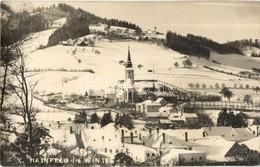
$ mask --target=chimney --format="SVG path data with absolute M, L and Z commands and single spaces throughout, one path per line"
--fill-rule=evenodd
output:
M 130 135 L 131 140 L 131 144 L 133 144 L 133 132 L 131 132 Z
M 162 133 L 163 139 L 163 143 L 167 142 L 166 141 L 165 137 L 165 133 Z
M 124 130 L 122 128 L 121 133 L 121 142 L 124 143 Z
M 156 128 L 157 132 L 157 137 L 159 137 L 159 128 L 158 127 Z
M 185 142 L 189 141 L 188 140 L 188 132 L 185 132 Z
M 203 137 L 206 137 L 206 133 L 207 132 L 203 131 Z
M 73 132 L 72 126 L 70 126 L 70 134 L 74 133 Z

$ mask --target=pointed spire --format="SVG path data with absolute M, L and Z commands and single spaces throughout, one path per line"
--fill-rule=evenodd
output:
M 132 65 L 130 53 L 130 47 L 128 45 L 128 56 L 126 64 L 126 68 L 132 67 Z

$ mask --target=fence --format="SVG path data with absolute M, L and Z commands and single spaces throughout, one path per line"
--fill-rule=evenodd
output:
M 197 101 L 193 102 L 188 102 L 183 106 L 186 108 L 190 108 L 206 110 L 220 110 L 224 108 L 227 108 L 233 110 L 251 111 L 260 111 L 260 104 L 247 103 L 239 102 L 224 102 L 220 101 L 214 102 L 215 101 L 208 102 Z

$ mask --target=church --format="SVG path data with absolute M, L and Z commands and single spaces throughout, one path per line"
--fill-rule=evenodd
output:
M 119 102 L 125 102 L 132 103 L 137 102 L 138 97 L 138 93 L 134 84 L 134 70 L 133 65 L 131 60 L 130 49 L 128 46 L 128 53 L 127 60 L 125 64 L 125 77 L 123 86 L 122 86 L 120 91 L 118 92 L 116 96 Z

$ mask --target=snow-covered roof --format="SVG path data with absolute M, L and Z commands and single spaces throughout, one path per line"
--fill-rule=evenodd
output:
M 234 141 L 235 141 L 239 140 L 238 136 L 235 130 L 231 127 L 203 127 L 204 130 L 208 136 L 220 136 L 227 140 Z
M 63 146 L 68 147 L 76 147 L 77 145 L 77 143 L 76 139 L 75 134 L 72 133 L 71 135 L 70 130 L 66 130 L 60 129 L 56 130 L 50 129 L 50 132 L 49 133 L 53 138 L 54 143 L 57 143 Z
M 169 163 L 170 161 L 174 161 L 177 160 L 177 162 L 180 154 L 184 154 L 189 156 L 189 154 L 195 155 L 193 154 L 198 154 L 202 157 L 204 157 L 204 161 L 205 161 L 206 155 L 207 154 L 203 151 L 188 150 L 180 149 L 171 149 L 168 153 L 164 154 L 161 158 L 161 161 L 162 165 L 170 164 L 174 164 L 173 163 Z
M 164 102 L 164 98 L 159 98 L 155 101 L 158 103 L 162 102 L 163 100 Z
M 236 132 L 239 138 L 239 141 L 243 141 L 255 138 L 256 136 L 251 132 L 250 131 L 248 128 L 234 128 L 234 129 Z
M 254 138 L 255 136 L 256 135 L 252 134 L 248 128 L 241 128 L 223 127 L 203 127 L 204 131 L 206 132 L 208 136 L 220 136 L 227 140 L 232 141 L 243 141 Z
M 125 90 L 130 89 L 135 89 L 134 83 L 132 82 L 130 78 L 128 78 L 125 82 L 123 86 L 123 87 Z
M 166 134 L 177 137 L 177 138 L 182 139 L 184 140 L 185 138 L 185 132 L 187 132 L 188 136 L 188 140 L 193 139 L 202 138 L 203 136 L 203 132 L 205 131 L 201 128 L 202 129 L 168 129 L 164 131 Z
M 226 155 L 233 146 L 235 143 L 236 142 L 226 140 L 222 137 L 216 136 L 208 136 L 206 137 L 194 140 L 193 141 L 196 145 L 193 146 L 193 149 L 199 151 L 205 151 L 207 154 L 207 159 L 215 160 L 219 160 L 225 158 Z
M 147 161 L 147 154 L 151 155 L 150 156 L 154 155 L 155 157 L 159 155 L 158 154 L 156 150 L 152 148 L 141 145 L 131 144 L 125 144 L 126 149 L 128 150 L 129 154 L 134 160 L 135 161 L 139 162 L 143 162 Z
M 258 151 L 259 154 L 260 152 L 260 136 L 253 138 L 249 140 L 239 143 L 241 144 L 245 144 L 249 149 Z

